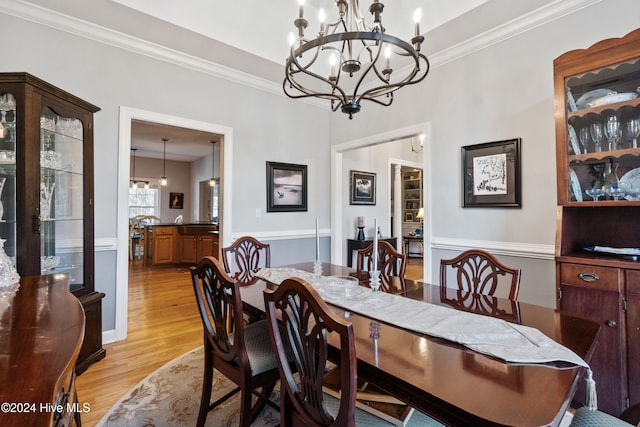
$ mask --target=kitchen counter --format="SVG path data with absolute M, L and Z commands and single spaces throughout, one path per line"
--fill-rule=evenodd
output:
M 218 257 L 219 247 L 219 236 L 218 225 L 203 223 L 185 223 L 181 224 L 169 223 L 147 225 L 144 252 L 144 265 L 181 264 L 196 264 L 201 257 L 210 255 Z

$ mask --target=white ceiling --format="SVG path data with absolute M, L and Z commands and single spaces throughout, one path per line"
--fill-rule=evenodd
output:
M 79 26 L 91 38 L 92 32 L 88 28 L 109 32 L 114 39 L 121 35 L 165 48 L 235 71 L 235 75 L 253 75 L 257 79 L 281 84 L 284 61 L 288 53 L 288 34 L 294 30 L 293 22 L 298 13 L 298 0 L 179 0 L 1 0 L 0 9 L 37 21 L 62 22 L 60 28 Z M 537 12 L 540 20 L 553 19 L 553 15 L 560 15 L 568 9 L 581 7 L 600 0 L 381 0 L 385 5 L 382 21 L 388 33 L 408 40 L 413 34 L 413 11 L 418 7 L 422 9 L 421 32 L 427 37 L 423 48 L 431 59 L 453 47 L 466 43 L 473 46 L 478 35 L 492 31 L 497 34 L 494 39 L 501 38 L 500 31 L 495 31 L 522 17 L 527 21 L 533 12 Z M 167 159 L 189 161 L 211 154 L 210 140 L 219 136 L 156 124 L 139 122 L 132 124 L 132 146 L 139 149 L 137 156 L 162 158 L 162 138 L 167 138 L 172 142 L 167 143 Z M 334 0 L 305 0 L 305 17 L 310 23 L 306 34 L 311 37 L 318 29 L 317 13 L 320 8 L 324 8 L 329 23 L 338 19 Z M 372 0 L 363 0 L 360 8 L 364 17 L 369 18 L 368 6 Z
M 293 23 L 298 16 L 298 0 L 240 0 L 230 1 L 188 0 L 178 2 L 174 0 L 112 0 L 115 2 L 143 13 L 222 42 L 276 63 L 283 63 L 288 53 L 288 34 L 295 30 Z M 414 30 L 413 13 L 416 8 L 422 9 L 421 27 L 424 31 L 435 28 L 488 1 L 486 0 L 418 0 L 384 1 L 385 5 L 382 21 L 388 32 L 404 39 L 411 39 Z M 304 6 L 304 16 L 309 22 L 307 36 L 315 34 L 319 28 L 317 16 L 320 9 L 324 9 L 327 16 L 327 22 L 337 22 L 337 8 L 334 0 L 306 0 Z M 371 18 L 367 10 L 371 0 L 364 0 L 359 7 L 364 17 Z

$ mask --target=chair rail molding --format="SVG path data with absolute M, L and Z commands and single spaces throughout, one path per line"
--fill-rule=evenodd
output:
M 555 246 L 552 244 L 540 244 L 498 241 L 478 240 L 438 237 L 433 237 L 431 241 L 431 248 L 436 249 L 463 251 L 470 249 L 482 249 L 496 255 L 500 255 L 525 258 L 531 258 L 545 260 L 555 260 Z

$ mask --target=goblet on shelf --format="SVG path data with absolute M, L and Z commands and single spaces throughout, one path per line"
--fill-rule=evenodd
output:
M 616 114 L 611 114 L 605 121 L 604 129 L 604 133 L 609 143 L 609 150 L 611 151 L 619 149 L 618 143 L 622 136 L 622 130 L 619 116 Z
M 596 148 L 596 152 L 601 152 L 602 150 L 603 131 L 602 124 L 598 122 L 595 122 L 590 125 L 590 134 Z
M 601 187 L 594 187 L 590 189 L 586 189 L 585 192 L 588 196 L 592 198 L 593 201 L 599 201 L 600 197 L 602 197 L 605 193 L 604 189 Z
M 579 135 L 579 140 L 581 145 L 582 145 L 584 153 L 588 153 L 589 132 L 589 130 L 587 126 L 580 128 Z
M 635 118 L 631 119 L 626 122 L 626 129 L 628 137 L 632 140 L 632 148 L 638 148 L 637 139 L 640 135 L 640 116 Z

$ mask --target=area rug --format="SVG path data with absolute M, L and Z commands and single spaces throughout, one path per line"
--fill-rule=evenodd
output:
M 195 427 L 199 408 L 204 358 L 203 348 L 199 347 L 169 362 L 145 378 L 117 402 L 98 423 L 98 427 Z M 239 421 L 239 394 L 209 412 L 206 427 L 228 427 L 237 426 Z M 267 405 L 256 421 L 251 426 L 256 427 L 268 427 L 277 426 L 279 422 L 279 413 Z M 234 388 L 234 384 L 224 376 L 216 372 L 214 376 L 212 401 Z M 442 425 L 415 410 L 408 422 L 406 427 L 434 427 Z M 572 414 L 568 412 L 562 421 L 561 427 L 569 426 Z
M 170 427 L 195 426 L 199 408 L 204 358 L 203 348 L 199 347 L 171 361 L 144 379 L 117 402 L 97 424 L 101 427 L 125 426 L 130 427 Z M 206 427 L 227 427 L 237 426 L 239 421 L 239 394 L 208 413 Z M 256 427 L 270 427 L 279 425 L 279 414 L 268 405 L 252 425 Z M 224 376 L 216 372 L 214 376 L 212 401 L 234 388 L 234 384 Z M 442 425 L 415 410 L 406 427 L 434 427 Z

